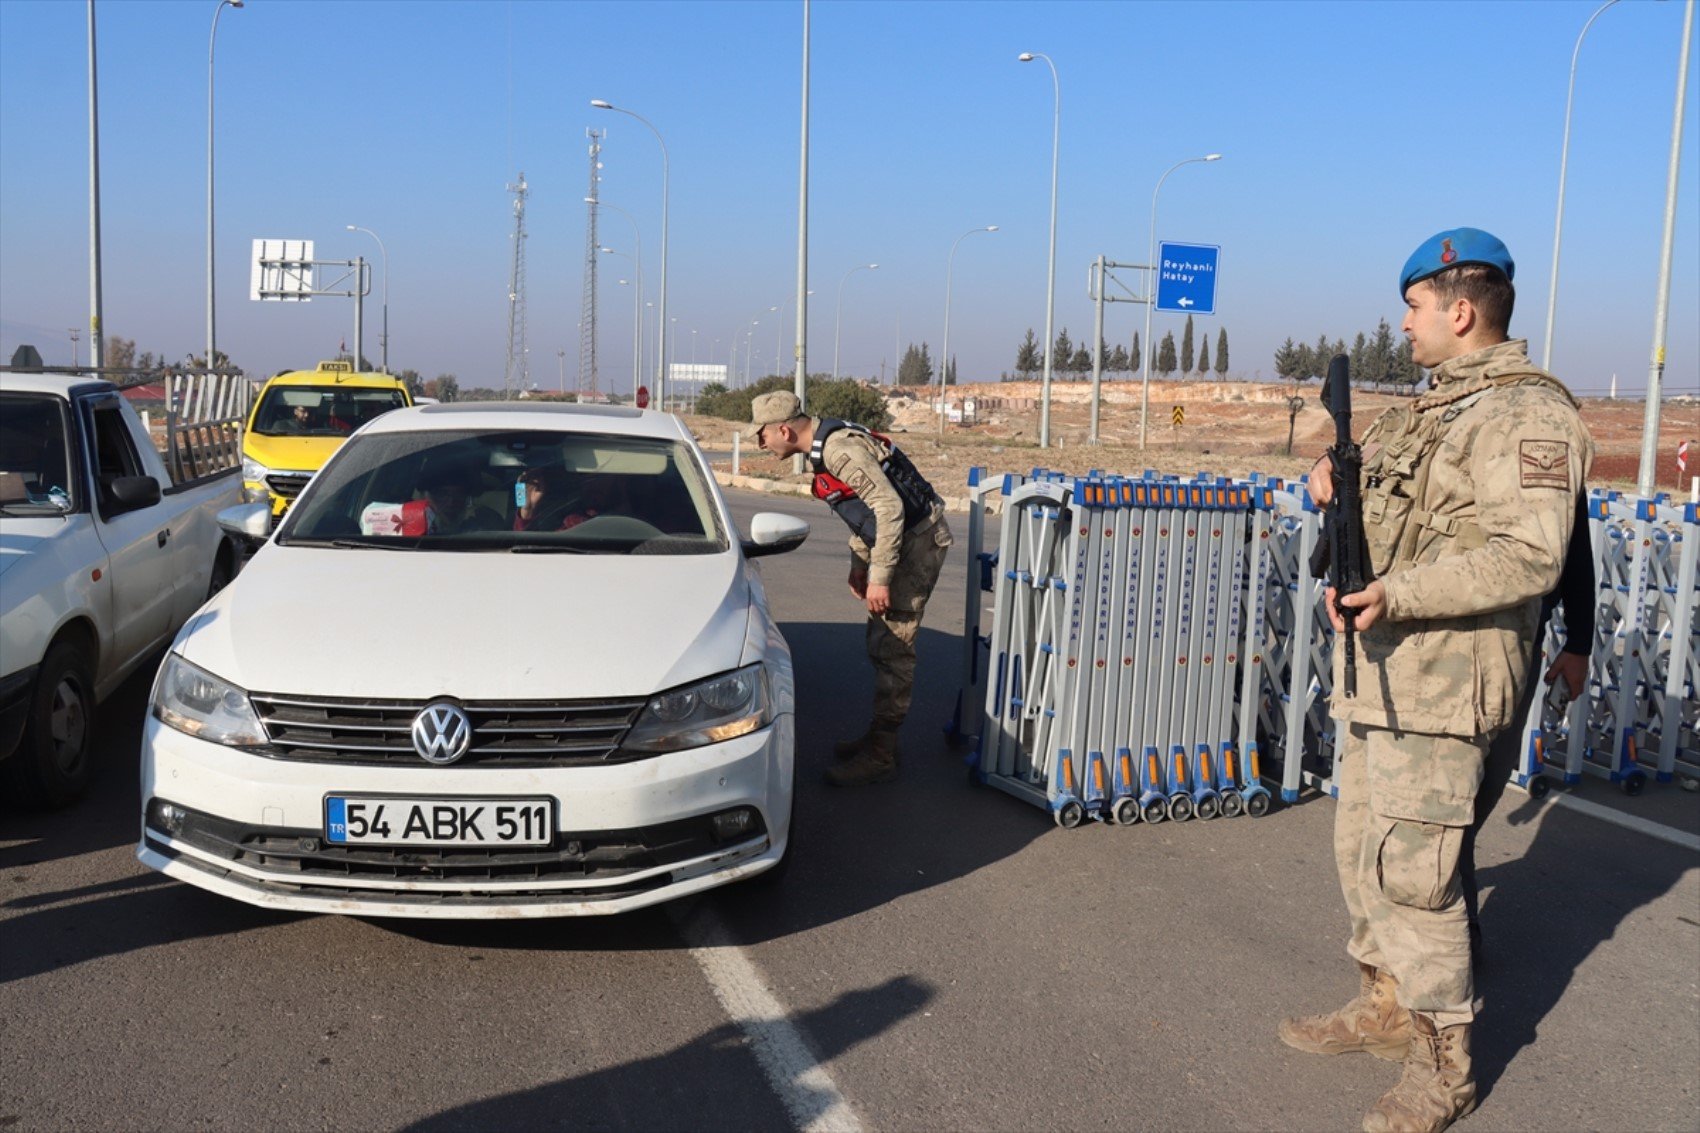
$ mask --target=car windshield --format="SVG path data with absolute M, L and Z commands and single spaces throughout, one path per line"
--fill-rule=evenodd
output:
M 365 388 L 346 386 L 313 386 L 273 385 L 266 389 L 254 413 L 253 432 L 269 436 L 345 436 L 372 418 L 405 405 L 402 391 L 395 388 Z
M 691 449 L 682 442 L 551 430 L 435 431 L 365 434 L 343 447 L 299 500 L 278 537 L 279 544 L 445 551 L 586 554 L 709 554 L 729 549 L 711 489 Z
M 35 394 L 0 392 L 0 508 L 10 514 L 61 512 L 71 509 L 74 485 L 71 479 L 65 415 L 60 398 Z

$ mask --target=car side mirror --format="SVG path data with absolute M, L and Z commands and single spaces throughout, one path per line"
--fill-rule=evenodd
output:
M 785 514 L 764 512 L 755 514 L 750 521 L 750 538 L 740 541 L 745 558 L 750 558 L 789 552 L 802 545 L 809 533 L 810 527 L 806 521 Z
M 250 544 L 264 543 L 270 536 L 272 524 L 271 505 L 267 503 L 246 503 L 223 509 L 217 513 L 216 520 L 222 530 Z
M 159 482 L 151 476 L 125 476 L 113 478 L 108 485 L 108 492 L 116 507 L 109 509 L 115 513 L 126 512 L 152 506 L 160 502 L 162 494 Z

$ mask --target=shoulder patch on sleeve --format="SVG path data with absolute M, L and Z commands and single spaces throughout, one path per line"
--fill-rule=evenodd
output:
M 1570 480 L 1569 459 L 1569 442 L 1562 440 L 1522 440 L 1520 447 L 1521 486 L 1525 489 L 1538 488 L 1556 489 L 1567 493 L 1573 490 Z

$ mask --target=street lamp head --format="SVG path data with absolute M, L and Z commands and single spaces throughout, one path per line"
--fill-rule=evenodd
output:
M 1000 226 L 996 225 L 990 225 L 985 228 L 985 231 L 990 232 L 994 232 L 998 231 Z
M 232 8 L 243 8 L 245 5 L 245 0 L 225 0 Z
M 1018 61 L 1023 62 L 1030 62 L 1034 60 L 1036 56 L 1030 52 L 1023 52 L 1018 57 Z
M 583 198 L 584 203 L 591 204 L 595 204 L 599 203 L 597 198 L 588 196 Z
M 876 262 L 867 266 L 869 270 L 877 270 L 879 266 Z
M 1219 153 L 1213 153 L 1205 156 L 1203 160 L 1207 162 L 1213 162 L 1221 159 L 1223 155 Z
M 609 110 L 615 109 L 607 100 L 593 99 L 590 103 L 591 106 L 598 109 Z

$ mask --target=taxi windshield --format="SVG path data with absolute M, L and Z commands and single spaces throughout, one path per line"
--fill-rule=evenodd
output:
M 341 450 L 298 502 L 277 540 L 281 544 L 397 549 L 582 554 L 708 554 L 730 548 L 706 479 L 689 446 L 676 441 L 548 430 L 434 431 L 365 434 Z
M 401 390 L 394 388 L 375 388 L 275 385 L 266 388 L 254 415 L 253 433 L 269 436 L 313 436 L 330 437 L 347 435 L 369 420 L 406 404 Z

